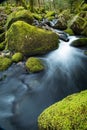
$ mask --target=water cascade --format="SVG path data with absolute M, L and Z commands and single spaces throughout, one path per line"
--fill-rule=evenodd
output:
M 70 43 L 74 40 L 78 38 L 74 36 L 69 36 L 70 41 L 66 42 L 60 40 L 60 44 L 58 49 L 53 51 L 46 55 L 40 57 L 43 61 L 46 67 L 45 71 L 40 73 L 32 74 L 28 74 L 24 66 L 24 63 L 13 64 L 8 70 L 4 72 L 0 72 L 0 79 L 4 79 L 0 81 L 0 126 L 4 128 L 6 130 L 38 130 L 37 125 L 37 118 L 40 113 L 46 108 L 57 101 L 58 101 L 71 94 L 82 90 L 87 89 L 87 64 L 86 66 L 87 60 L 87 56 L 84 55 L 83 50 L 76 48 L 70 46 Z

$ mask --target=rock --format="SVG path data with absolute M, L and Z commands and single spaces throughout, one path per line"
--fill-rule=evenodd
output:
M 58 36 L 54 33 L 53 32 L 38 28 L 28 24 L 22 21 L 16 21 L 18 22 L 13 23 L 10 28 L 7 32 L 6 35 L 7 44 L 6 48 L 12 51 L 19 52 L 20 52 L 24 55 L 27 56 L 39 54 L 44 54 L 48 52 L 57 48 L 58 48 Z
M 40 72 L 40 71 L 44 70 L 44 66 L 40 59 L 33 57 L 32 57 L 28 58 L 28 60 L 26 62 L 26 67 L 28 70 L 29 71 L 32 73 Z
M 58 21 L 53 27 L 56 29 L 64 30 L 67 29 L 67 23 L 63 17 L 62 17 L 58 19 Z
M 23 60 L 23 56 L 22 53 L 19 52 L 15 53 L 12 57 L 12 61 L 14 62 L 18 62 Z
M 1 57 L 0 55 L 0 71 L 3 71 L 7 69 L 12 63 L 11 59 L 5 57 Z
M 87 38 L 80 38 L 76 40 L 71 43 L 71 46 L 80 47 L 87 46 Z
M 25 21 L 27 23 L 32 24 L 33 22 L 33 17 L 31 13 L 27 10 L 18 10 L 20 11 L 16 11 L 10 14 L 7 20 L 6 26 L 8 30 L 10 28 L 11 24 L 17 21 L 22 20 L 20 21 Z
M 70 28 L 73 30 L 74 34 L 79 35 L 81 35 L 81 33 L 84 29 L 84 25 L 86 21 L 85 22 L 84 18 L 80 17 L 77 15 L 76 15 L 71 22 Z
M 79 93 L 73 94 L 65 98 L 61 101 L 58 102 L 52 105 L 42 112 L 38 118 L 38 122 L 39 130 L 74 130 L 72 129 L 77 130 L 86 130 L 87 128 L 87 124 L 86 126 L 87 122 L 87 90 L 86 90 L 84 91 L 83 91 Z

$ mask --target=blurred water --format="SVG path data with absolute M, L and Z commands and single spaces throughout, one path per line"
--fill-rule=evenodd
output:
M 66 42 L 60 41 L 60 45 L 58 49 L 54 51 L 53 51 L 46 55 L 42 57 L 40 57 L 43 61 L 46 67 L 45 71 L 40 73 L 34 74 L 29 74 L 27 73 L 25 68 L 24 63 L 14 64 L 6 71 L 4 72 L 0 72 L 0 77 L 4 77 L 2 81 L 0 81 L 0 125 L 7 130 L 38 130 L 37 125 L 37 118 L 40 113 L 46 108 L 57 101 L 61 100 L 62 99 L 68 95 L 82 90 L 87 89 L 87 56 L 83 55 L 83 50 L 75 48 L 70 46 L 70 44 L 73 40 L 78 39 L 74 36 L 69 37 L 70 41 Z

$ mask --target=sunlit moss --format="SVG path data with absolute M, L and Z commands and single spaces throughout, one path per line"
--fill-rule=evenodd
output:
M 12 56 L 12 61 L 17 62 L 22 61 L 23 57 L 22 53 L 18 52 L 16 53 Z
M 39 72 L 43 70 L 44 70 L 44 66 L 41 61 L 40 59 L 32 57 L 30 57 L 26 62 L 26 66 L 29 71 L 33 73 Z
M 73 31 L 71 30 L 73 29 L 68 28 L 65 30 L 63 31 L 67 33 L 70 35 L 74 35 Z
M 36 13 L 32 13 L 33 17 L 36 19 L 40 21 L 41 19 L 42 21 L 42 16 L 41 15 Z
M 7 20 L 6 26 L 8 30 L 12 23 L 14 23 L 16 21 L 20 21 L 18 20 L 24 21 L 30 24 L 32 24 L 33 20 L 33 17 L 31 13 L 27 10 L 18 10 L 20 11 L 16 11 L 10 14 Z
M 0 56 L 0 71 L 4 71 L 5 70 L 10 66 L 12 62 L 11 59 L 3 57 Z
M 46 13 L 48 14 L 45 15 L 45 18 L 47 18 L 51 16 L 55 16 L 55 12 L 54 11 L 50 11 Z
M 39 130 L 86 130 L 87 128 L 87 90 L 84 91 L 80 93 L 74 94 L 67 97 L 61 101 L 56 103 L 53 105 L 49 107 L 44 111 L 41 113 L 38 119 Z
M 7 31 L 6 35 L 7 43 L 8 43 L 6 47 L 8 47 L 6 48 L 12 51 L 20 52 L 25 55 L 27 56 L 32 55 L 39 54 L 43 54 L 47 52 L 57 48 L 58 46 L 58 36 L 54 33 L 53 32 L 38 28 L 30 25 L 22 21 L 18 21 L 14 23 L 13 23 L 9 30 Z

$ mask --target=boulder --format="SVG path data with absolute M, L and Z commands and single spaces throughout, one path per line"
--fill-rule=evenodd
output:
M 84 29 L 84 26 L 85 22 L 86 22 L 84 18 L 80 17 L 77 15 L 76 15 L 71 22 L 70 28 L 73 30 L 74 34 L 78 35 L 82 35 L 81 34 Z
M 87 128 L 87 90 L 83 91 L 79 93 L 73 94 L 63 99 L 63 100 L 52 105 L 42 112 L 38 118 L 38 122 L 39 130 L 86 130 Z
M 30 11 L 26 10 L 18 10 L 20 11 L 16 11 L 10 14 L 7 20 L 6 27 L 8 30 L 10 28 L 11 24 L 15 22 L 20 20 L 21 21 L 25 21 L 27 23 L 32 24 L 33 22 L 33 17 Z
M 23 21 L 18 21 L 14 23 L 13 23 L 8 31 L 7 30 L 6 37 L 7 43 L 6 48 L 12 51 L 16 52 L 20 52 L 24 55 L 27 56 L 39 54 L 44 54 L 48 52 L 57 48 L 58 48 L 58 38 L 57 34 L 53 33 L 53 32 L 38 28 L 34 26 L 28 24 Z
M 23 60 L 23 56 L 22 53 L 19 52 L 15 53 L 12 57 L 12 61 L 14 62 L 18 62 Z
M 76 40 L 71 43 L 71 46 L 80 47 L 87 46 L 87 38 L 80 38 Z
M 3 71 L 7 69 L 12 63 L 11 59 L 5 57 L 1 57 L 0 55 L 0 71 Z
M 28 60 L 26 62 L 26 68 L 27 68 L 29 72 L 34 73 L 39 72 L 43 70 L 44 70 L 44 66 L 41 60 L 37 58 L 33 57 L 32 57 L 28 58 Z

